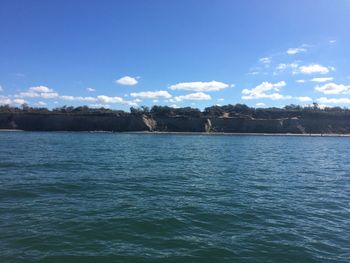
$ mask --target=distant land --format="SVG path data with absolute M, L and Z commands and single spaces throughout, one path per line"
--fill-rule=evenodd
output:
M 150 110 L 148 107 L 132 108 L 128 112 L 103 108 L 90 108 L 86 106 L 72 107 L 61 107 L 50 110 L 46 108 L 34 108 L 24 105 L 20 108 L 12 107 L 8 105 L 0 106 L 0 130 L 48 131 L 99 131 L 122 132 L 171 132 L 226 133 L 250 133 L 283 134 L 350 134 L 350 110 L 346 108 L 334 107 L 320 109 L 315 102 L 312 106 L 304 107 L 296 105 L 289 105 L 282 108 L 252 108 L 242 104 L 219 106 L 213 106 L 206 108 L 202 111 L 191 107 L 181 108 L 173 108 L 165 106 L 153 106 Z

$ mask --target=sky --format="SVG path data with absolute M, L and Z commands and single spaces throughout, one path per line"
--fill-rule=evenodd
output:
M 282 107 L 289 104 L 308 105 L 316 101 L 320 106 L 333 106 L 350 107 L 350 0 L 236 0 L 178 0 L 174 1 L 154 0 L 127 0 L 123 1 L 91 0 L 51 0 L 0 0 L 0 104 L 20 105 L 24 103 L 34 107 L 88 106 L 127 110 L 131 107 L 161 105 L 176 107 L 190 106 L 202 109 L 209 106 L 242 103 L 252 107 Z

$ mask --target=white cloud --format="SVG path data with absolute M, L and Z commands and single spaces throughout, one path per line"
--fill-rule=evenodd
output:
M 94 97 L 89 97 L 73 96 L 68 96 L 65 95 L 58 97 L 63 100 L 71 101 L 75 101 L 90 102 L 95 102 L 98 100 Z
M 16 102 L 18 102 L 22 99 L 27 97 L 31 98 L 35 98 L 52 99 L 54 98 L 67 101 L 89 102 L 96 103 L 91 105 L 103 104 L 104 105 L 116 103 L 123 104 L 131 106 L 138 106 L 136 101 L 129 101 L 119 97 L 113 97 L 102 95 L 95 97 L 88 96 L 86 97 L 78 96 L 64 95 L 60 95 L 55 91 L 44 86 L 39 86 L 37 87 L 33 87 L 29 88 L 26 92 L 22 92 L 13 96 L 20 99 Z M 0 103 L 8 104 L 15 103 L 15 100 L 12 101 L 4 98 L 0 98 Z M 38 102 L 37 105 L 44 105 L 45 102 Z
M 242 90 L 242 94 L 244 94 L 241 98 L 245 100 L 256 99 L 265 98 L 275 100 L 285 99 L 289 99 L 293 98 L 290 96 L 280 95 L 282 94 L 278 93 L 282 87 L 286 86 L 286 85 L 285 81 L 279 81 L 281 82 L 273 83 L 267 82 L 263 82 L 259 85 L 252 89 L 246 89 Z M 275 91 L 272 94 L 271 91 Z
M 95 102 L 96 100 L 96 98 L 94 97 L 83 97 L 77 96 L 79 97 L 76 97 L 78 101 L 89 102 Z
M 72 96 L 68 96 L 64 95 L 59 97 L 60 99 L 70 101 L 90 102 L 97 102 L 94 104 L 90 104 L 96 107 L 100 107 L 102 105 L 105 107 L 109 107 L 109 104 L 123 104 L 131 106 L 137 106 L 137 101 L 132 101 L 124 100 L 123 98 L 115 96 L 112 96 L 100 95 L 96 97 L 90 97 Z
M 271 57 L 262 57 L 264 58 L 260 58 L 259 61 L 260 62 L 264 64 L 270 64 L 271 62 Z
M 58 93 L 54 92 L 43 92 L 39 93 L 32 91 L 28 91 L 26 92 L 21 92 L 17 95 L 15 95 L 15 97 L 20 98 L 42 98 L 46 99 L 57 98 L 59 96 Z
M 297 83 L 305 83 L 306 81 L 307 80 L 299 79 L 301 80 L 296 80 Z
M 178 96 L 174 97 L 175 101 L 180 102 L 180 101 L 189 100 L 211 100 L 211 96 L 202 92 L 196 92 L 198 93 L 193 93 L 185 95 Z
M 317 78 L 314 78 L 309 81 L 315 82 L 319 82 L 320 83 L 330 81 L 334 80 L 333 79 L 333 77 L 321 77 Z
M 160 90 L 158 91 L 151 91 L 139 92 L 135 92 L 130 94 L 131 97 L 137 97 L 145 99 L 149 99 L 166 98 L 171 98 L 172 96 L 168 91 Z
M 20 92 L 20 93 L 15 95 L 15 97 L 20 98 L 33 98 L 40 97 L 40 93 L 38 93 L 31 91 L 27 91 L 25 92 Z
M 305 96 L 298 96 L 300 97 L 295 97 L 295 99 L 299 100 L 301 102 L 308 102 L 313 101 L 312 98 Z
M 299 65 L 298 63 L 294 62 L 293 63 L 285 64 L 287 63 L 282 63 L 278 64 L 274 73 L 272 74 L 277 75 L 279 73 L 283 72 L 289 69 L 293 70 L 292 71 L 292 74 L 296 74 L 297 73 L 297 69 Z
M 40 106 L 45 106 L 48 104 L 42 101 L 39 101 L 35 103 L 35 105 Z
M 158 103 L 160 101 L 157 99 L 152 100 L 153 103 Z
M 336 43 L 336 40 L 330 40 L 329 43 L 332 44 Z
M 64 100 L 73 101 L 75 100 L 75 97 L 74 96 L 62 95 L 64 96 L 60 96 L 60 99 Z
M 49 92 L 45 93 L 40 93 L 40 96 L 38 96 L 45 99 L 49 99 L 56 98 L 60 95 L 58 93 L 54 92 Z
M 123 103 L 124 101 L 124 99 L 120 97 L 114 96 L 116 97 L 112 97 L 103 95 L 99 95 L 98 97 L 97 95 L 98 100 L 102 103 L 106 104 L 109 103 L 113 104 L 114 103 Z
M 276 68 L 277 70 L 282 71 L 286 69 L 287 68 L 287 64 L 283 63 L 280 63 Z
M 346 86 L 342 84 L 330 83 L 328 83 L 322 86 L 317 86 L 316 85 L 315 90 L 321 92 L 325 94 L 345 94 L 349 92 L 350 86 Z
M 119 78 L 121 79 L 116 80 L 116 83 L 121 85 L 132 86 L 137 84 L 138 83 L 137 79 L 129 76 L 125 76 L 123 77 Z
M 298 67 L 298 63 L 294 62 L 295 63 L 283 64 L 286 65 L 286 68 L 296 69 Z M 282 65 L 281 63 L 280 65 Z
M 188 82 L 178 83 L 169 87 L 172 90 L 185 90 L 198 92 L 202 92 L 217 91 L 222 90 L 229 87 L 229 85 L 225 83 L 216 81 L 212 81 L 208 82 Z
M 216 99 L 219 101 L 224 101 L 224 98 L 220 98 Z
M 94 108 L 110 108 L 110 105 L 108 104 L 104 104 L 99 103 L 95 104 L 90 104 L 89 107 Z
M 1 96 L 0 94 L 0 105 L 12 104 L 10 103 L 12 103 L 11 99 L 5 96 Z
M 306 52 L 307 50 L 306 48 L 300 47 L 298 48 L 290 48 L 285 52 L 290 55 L 294 55 L 302 52 Z
M 267 104 L 261 102 L 259 103 L 254 104 L 258 107 L 265 107 L 266 105 Z
M 96 90 L 93 88 L 87 88 L 87 91 L 91 92 L 95 92 Z
M 334 98 L 320 97 L 322 98 L 318 98 L 317 101 L 318 103 L 327 104 L 350 104 L 350 98 Z
M 28 104 L 28 102 L 26 100 L 22 99 L 12 99 L 8 97 L 4 96 L 0 96 L 0 105 L 13 105 L 18 104 L 16 105 Z
M 303 66 L 299 67 L 300 72 L 304 74 L 311 74 L 316 73 L 325 74 L 329 73 L 330 69 L 333 70 L 335 69 L 332 67 L 327 67 L 317 64 L 311 64 L 307 66 Z
M 293 99 L 300 100 L 298 101 L 305 102 L 311 101 L 313 100 L 309 97 L 303 96 L 299 96 L 295 97 L 288 95 L 283 95 L 279 93 L 280 89 L 286 85 L 285 81 L 281 81 L 276 83 L 264 82 L 252 89 L 246 89 L 242 90 L 242 95 L 243 93 L 242 99 L 246 100 L 255 99 L 270 99 L 274 100 Z M 261 104 L 257 103 L 256 106 L 266 106 Z
M 37 86 L 35 87 L 30 87 L 29 90 L 30 92 L 43 93 L 49 93 L 53 92 L 53 90 L 45 86 Z
M 52 90 L 54 89 L 51 89 L 45 86 L 37 86 L 35 87 L 30 87 L 27 91 L 23 92 L 19 92 L 21 93 L 15 95 L 14 97 L 19 98 L 40 98 L 47 99 L 56 98 L 60 95 Z
M 23 99 L 14 99 L 13 102 L 15 104 L 20 104 L 18 105 L 27 104 L 29 103 L 25 100 Z
M 103 104 L 125 104 L 131 106 L 138 106 L 138 104 L 136 102 L 132 101 L 127 101 L 120 97 L 114 96 L 116 97 L 111 97 L 103 95 L 98 95 L 100 96 L 97 96 L 98 101 Z

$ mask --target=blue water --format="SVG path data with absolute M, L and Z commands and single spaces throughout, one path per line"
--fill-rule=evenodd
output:
M 350 262 L 350 138 L 328 137 L 230 136 L 149 134 L 56 133 L 0 132 L 0 262 L 221 262 Z

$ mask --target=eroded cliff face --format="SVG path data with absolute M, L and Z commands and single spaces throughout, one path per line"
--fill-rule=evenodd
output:
M 29 131 L 121 131 L 145 131 L 150 130 L 149 128 L 141 116 L 126 117 L 106 116 L 80 115 L 58 114 L 0 114 L 0 128 L 5 129 L 17 129 Z
M 140 131 L 181 132 L 202 132 L 241 133 L 293 133 L 297 134 L 322 133 L 326 134 L 329 133 L 350 134 L 350 118 L 342 117 L 331 118 L 326 116 L 309 117 L 299 118 L 295 117 L 291 118 L 273 119 L 255 119 L 248 117 L 221 117 L 215 118 L 193 117 L 155 117 L 143 115 L 139 116 L 132 115 L 126 116 L 82 115 L 60 114 L 45 114 L 7 113 L 5 114 L 0 114 L 0 129 L 17 129 L 29 131 L 112 131 L 117 132 Z
M 182 117 L 155 117 L 154 119 L 156 123 L 155 131 L 172 132 L 206 132 L 205 127 L 206 119 L 204 118 Z
M 210 119 L 212 126 L 211 131 L 215 132 L 234 133 L 305 133 L 305 131 L 300 124 L 299 119 L 295 118 L 273 119 L 257 119 L 247 118 L 233 117 L 231 118 L 212 118 Z
M 338 117 L 340 118 L 314 118 L 310 117 L 308 118 L 304 118 L 299 120 L 301 126 L 305 129 L 305 133 L 321 133 L 328 134 L 332 133 L 345 134 L 350 134 L 350 118 Z

